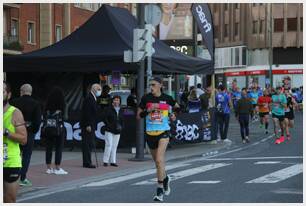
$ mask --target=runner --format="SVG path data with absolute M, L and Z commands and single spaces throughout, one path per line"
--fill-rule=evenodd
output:
M 276 90 L 276 95 L 275 93 L 272 97 L 272 104 L 271 102 L 272 110 L 272 118 L 274 127 L 274 131 L 276 140 L 275 139 L 275 144 L 279 144 L 283 142 L 285 140 L 284 135 L 285 125 L 284 127 L 285 109 L 287 105 L 287 100 L 285 95 L 281 92 L 282 88 L 281 87 L 277 87 Z M 279 138 L 278 135 L 277 123 L 279 124 L 281 131 L 281 135 Z
M 290 130 L 289 128 L 293 128 L 294 124 L 294 108 L 297 108 L 297 104 L 295 100 L 289 92 L 289 88 L 285 88 L 284 91 L 285 91 L 285 95 L 287 99 L 287 108 L 285 110 L 285 120 L 286 136 L 289 141 L 291 139 Z
M 231 97 L 234 111 L 235 110 L 237 109 L 237 104 L 238 100 L 242 98 L 242 94 L 240 93 L 242 93 L 237 86 L 235 87 L 234 87 L 232 92 L 231 93 Z
M 170 129 L 169 122 L 169 114 L 171 110 L 171 107 L 179 108 L 179 105 L 175 102 L 171 96 L 165 94 L 161 92 L 162 85 L 162 81 L 159 77 L 155 77 L 150 80 L 151 93 L 143 96 L 139 105 L 137 115 L 137 120 L 144 116 L 146 119 L 146 141 L 150 149 L 150 152 L 155 163 L 157 174 L 157 192 L 153 199 L 155 201 L 163 201 L 163 195 L 170 195 L 170 185 L 169 187 L 170 177 L 166 174 L 165 167 L 165 154 L 166 150 L 169 140 L 170 135 L 169 133 Z
M 259 111 L 260 121 L 261 125 L 265 125 L 265 134 L 268 134 L 269 116 L 270 108 L 270 106 L 269 106 L 272 100 L 271 101 L 271 97 L 269 97 L 269 93 L 267 89 L 265 90 L 264 91 L 264 96 L 260 96 L 258 100 Z
M 249 92 L 248 97 L 251 98 L 251 102 L 253 106 L 253 112 L 251 114 L 252 121 L 254 121 L 258 120 L 258 118 L 256 114 L 257 101 L 259 97 L 259 92 L 255 86 L 253 86 L 251 91 Z
M 20 174 L 20 170 L 22 166 L 20 152 L 20 144 L 25 145 L 27 141 L 27 133 L 23 116 L 20 110 L 10 105 L 9 102 L 11 95 L 10 87 L 3 81 L 3 189 L 4 203 L 12 203 L 16 202 L 17 193 L 19 186 L 18 181 Z

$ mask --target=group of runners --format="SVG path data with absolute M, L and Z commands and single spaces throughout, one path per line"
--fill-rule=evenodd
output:
M 272 119 L 274 128 L 275 139 L 275 143 L 279 144 L 285 141 L 285 139 L 290 140 L 291 138 L 290 130 L 294 125 L 294 110 L 298 109 L 298 104 L 295 95 L 292 94 L 290 87 L 283 86 L 279 86 L 275 88 L 268 88 L 263 90 L 255 83 L 252 88 L 248 90 L 247 94 L 247 98 L 251 101 L 252 106 L 251 117 L 252 121 L 260 121 L 260 128 L 264 128 L 265 134 L 268 134 L 269 120 L 270 113 L 272 115 Z M 239 91 L 238 87 L 234 87 L 231 93 L 232 100 L 234 109 L 236 110 L 236 106 L 238 101 L 242 96 L 240 91 Z M 281 131 L 279 136 L 279 127 Z

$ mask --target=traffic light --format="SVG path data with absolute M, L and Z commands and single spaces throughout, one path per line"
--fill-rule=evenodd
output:
M 146 50 L 145 52 L 146 46 L 146 35 L 147 31 L 144 29 L 134 29 L 133 34 L 133 62 L 138 62 L 144 59 L 145 58 Z
M 153 45 L 155 41 L 155 39 L 153 35 L 155 31 L 155 27 L 150 24 L 146 24 L 145 27 L 145 28 L 147 32 L 146 31 L 146 36 L 145 38 L 147 42 L 146 43 L 146 56 L 151 56 L 155 53 L 155 49 L 154 49 Z
M 150 24 L 146 24 L 145 27 L 145 29 L 134 29 L 133 34 L 133 62 L 138 62 L 142 60 L 147 56 L 151 56 L 150 57 L 155 53 L 155 49 L 153 47 L 153 43 L 155 42 L 155 38 L 153 36 L 154 31 L 155 33 L 155 28 Z

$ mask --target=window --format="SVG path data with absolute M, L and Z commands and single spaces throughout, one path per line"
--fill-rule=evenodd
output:
M 18 20 L 16 19 L 12 19 L 11 22 L 11 36 L 17 37 L 19 32 Z
M 217 13 L 218 9 L 218 5 L 216 4 L 215 3 L 213 7 L 214 13 Z
M 288 18 L 287 21 L 287 30 L 290 31 L 297 31 L 297 18 Z
M 253 21 L 253 34 L 256 34 L 257 32 L 257 21 Z
M 27 35 L 27 42 L 29 43 L 33 43 L 31 44 L 35 43 L 35 24 L 32 22 L 28 22 Z
M 252 4 L 253 6 L 254 7 L 258 6 L 258 3 L 254 3 Z
M 274 32 L 283 32 L 284 28 L 284 19 L 274 19 Z
M 239 9 L 240 5 L 241 4 L 235 3 L 234 6 L 235 9 Z
M 56 25 L 56 34 L 55 39 L 56 37 L 56 42 L 60 41 L 62 38 L 62 26 L 60 25 Z
M 264 20 L 260 20 L 260 33 L 263 34 L 264 32 Z
M 303 18 L 300 18 L 300 30 L 303 31 Z
M 224 37 L 228 37 L 229 35 L 229 26 L 227 23 L 225 26 Z
M 239 23 L 235 23 L 235 36 L 238 36 L 239 32 Z
M 228 11 L 228 4 L 225 4 L 224 7 L 224 11 Z

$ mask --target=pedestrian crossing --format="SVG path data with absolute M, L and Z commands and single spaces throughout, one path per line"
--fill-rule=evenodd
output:
M 277 183 L 283 181 L 299 174 L 303 172 L 303 165 L 301 164 L 294 164 L 294 165 L 275 171 L 272 172 L 248 181 L 244 182 L 249 184 L 252 183 Z M 211 171 L 217 169 L 223 168 L 224 170 L 224 167 L 232 165 L 232 163 L 212 163 L 214 164 L 209 164 L 204 166 L 188 169 L 168 174 L 170 177 L 172 182 L 179 179 L 187 177 L 205 172 Z M 222 183 L 225 181 L 217 180 L 194 180 L 196 181 L 187 182 L 187 184 L 217 184 Z M 156 184 L 157 181 L 156 178 L 151 178 L 153 179 L 150 179 L 131 184 L 133 185 L 151 185 Z M 266 165 L 273 164 L 273 165 L 277 164 L 281 164 L 281 161 L 273 161 L 275 162 L 267 161 L 264 161 L 260 162 L 254 162 L 254 165 L 259 165 L 257 164 Z
M 217 176 L 212 179 L 198 179 L 199 177 L 197 175 L 197 179 L 191 180 L 192 176 L 209 172 L 213 173 L 218 170 L 224 169 L 233 176 L 234 175 L 239 175 L 239 173 L 231 172 L 239 162 L 231 162 L 228 161 L 224 162 L 219 162 L 206 164 L 195 167 L 191 167 L 194 165 L 184 163 L 169 165 L 166 168 L 169 175 L 172 183 L 178 180 L 183 179 L 189 177 L 185 184 L 221 184 L 231 180 L 227 179 L 227 175 L 223 176 Z M 302 173 L 303 171 L 303 164 L 295 162 L 296 163 L 291 163 L 279 161 L 265 161 L 254 161 L 250 163 L 256 167 L 267 168 L 271 167 L 271 171 L 267 172 L 263 172 L 267 170 L 258 169 L 258 176 L 250 178 L 246 181 L 240 182 L 246 184 L 269 184 L 278 183 L 286 180 Z M 131 181 L 130 185 L 137 186 L 153 185 L 157 183 L 156 177 L 143 180 L 144 177 L 151 175 L 155 176 L 156 170 L 154 169 L 150 169 L 144 171 L 133 174 L 125 175 L 115 178 L 108 179 L 100 181 L 92 182 L 82 186 L 83 187 L 95 187 L 104 186 L 116 183 L 127 181 Z M 142 181 L 137 181 L 138 178 L 142 178 Z M 274 165 L 278 165 L 277 169 L 275 169 Z M 278 168 L 281 164 L 282 168 Z M 171 171 L 176 170 L 173 172 Z

